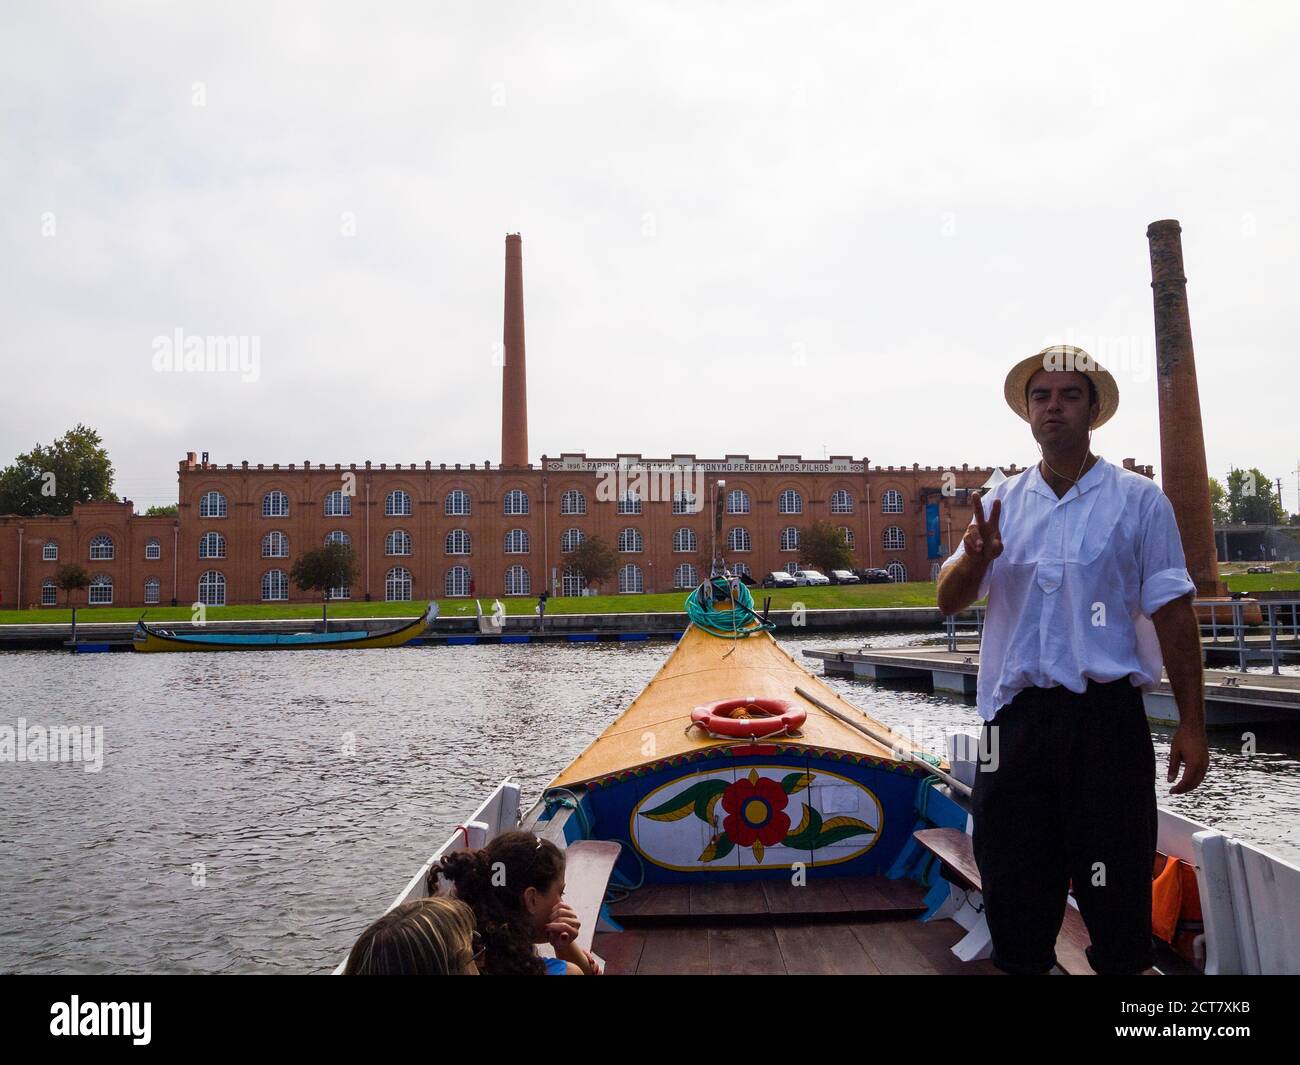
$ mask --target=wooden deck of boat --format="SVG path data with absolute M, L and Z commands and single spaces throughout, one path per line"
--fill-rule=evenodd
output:
M 780 975 L 1001 974 L 989 961 L 961 962 L 950 949 L 966 932 L 952 920 L 918 921 L 925 909 L 922 888 L 914 882 L 875 877 L 817 879 L 800 888 L 782 880 L 644 887 L 610 909 L 625 931 L 596 933 L 593 949 L 604 958 L 609 975 Z

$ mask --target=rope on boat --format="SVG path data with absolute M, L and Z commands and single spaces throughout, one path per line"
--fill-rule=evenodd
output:
M 762 619 L 754 610 L 754 601 L 747 587 L 738 578 L 712 577 L 693 589 L 686 599 L 686 611 L 691 622 L 698 628 L 712 635 L 724 638 L 744 638 L 761 631 L 771 631 L 776 624 Z M 731 609 L 716 609 L 710 604 L 723 599 L 730 600 L 735 606 Z
M 570 790 L 563 788 L 554 788 L 548 790 L 543 797 L 544 807 L 551 813 L 555 807 L 566 807 L 574 810 L 578 817 L 583 839 L 591 839 L 591 825 L 578 797 Z

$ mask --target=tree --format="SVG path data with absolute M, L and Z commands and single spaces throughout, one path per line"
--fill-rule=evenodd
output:
M 38 444 L 30 452 L 18 455 L 14 463 L 0 471 L 0 513 L 26 516 L 71 514 L 73 503 L 97 501 L 119 501 L 112 489 L 114 470 L 98 432 L 79 423 L 48 447 Z
M 844 535 L 837 526 L 827 520 L 817 520 L 800 530 L 800 562 L 826 574 L 833 570 L 853 568 L 853 554 L 844 539 Z
M 1257 468 L 1246 470 L 1234 469 L 1229 472 L 1227 491 L 1229 520 L 1231 524 L 1282 524 L 1285 516 L 1281 503 L 1274 491 L 1274 483 Z
M 587 585 L 594 588 L 611 579 L 617 571 L 619 559 L 618 553 L 597 535 L 583 541 L 566 559 L 566 569 L 582 578 Z
M 177 517 L 179 514 L 179 508 L 177 504 L 169 505 L 153 505 L 148 508 L 144 516 L 166 516 Z
M 1224 487 L 1216 478 L 1209 478 L 1209 490 L 1213 524 L 1218 525 L 1228 524 L 1230 516 Z
M 290 576 L 301 591 L 320 591 L 322 599 L 322 621 L 327 630 L 328 625 L 327 610 L 331 588 L 348 586 L 354 582 L 358 573 L 358 566 L 354 552 L 350 545 L 332 542 L 317 550 L 305 552 L 292 564 Z
M 76 605 L 71 602 L 71 593 L 88 588 L 91 583 L 91 577 L 84 567 L 76 563 L 68 563 L 59 567 L 55 576 L 55 584 L 66 593 L 66 600 L 72 611 L 71 639 L 75 644 L 76 638 Z

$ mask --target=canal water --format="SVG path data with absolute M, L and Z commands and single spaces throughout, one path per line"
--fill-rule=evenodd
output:
M 522 781 L 526 803 L 623 709 L 660 667 L 672 645 L 657 643 L 495 645 L 285 654 L 70 655 L 40 652 L 0 653 L 0 677 L 8 706 L 0 724 L 102 726 L 104 751 L 99 773 L 75 764 L 0 762 L 0 971 L 51 973 L 157 972 L 172 973 L 326 972 L 485 793 L 508 774 Z M 1155 728 L 1160 803 L 1300 863 L 1300 745 L 1294 735 L 1257 730 L 1255 753 L 1244 756 L 1240 737 L 1214 735 L 1208 781 L 1189 795 L 1168 798 L 1164 775 L 1169 732 Z M 947 731 L 976 732 L 981 724 L 972 702 L 958 697 L 828 678 L 829 683 L 868 712 L 941 754 Z M 919 640 L 916 633 L 782 637 L 787 650 L 899 646 Z

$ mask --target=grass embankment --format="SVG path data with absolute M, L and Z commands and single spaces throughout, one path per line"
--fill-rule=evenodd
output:
M 764 596 L 771 596 L 773 610 L 791 609 L 797 602 L 809 609 L 935 607 L 935 587 L 930 581 L 855 586 L 827 586 L 791 589 L 751 590 L 760 608 Z M 588 597 L 558 597 L 548 600 L 547 614 L 678 612 L 684 611 L 685 591 L 643 595 L 607 595 Z M 303 602 L 288 604 L 257 604 L 207 608 L 208 621 L 238 620 L 319 619 L 320 604 Z M 78 607 L 78 623 L 135 621 L 144 613 L 150 622 L 191 620 L 191 607 Z M 331 619 L 409 617 L 422 612 L 424 601 L 405 602 L 332 602 L 328 613 Z M 1224 574 L 1230 591 L 1249 592 L 1268 590 L 1300 591 L 1300 572 L 1276 572 L 1272 574 Z M 0 610 L 0 624 L 70 624 L 71 610 L 62 607 L 39 610 Z M 442 599 L 439 605 L 443 617 L 472 616 L 475 612 L 474 599 Z M 533 615 L 536 597 L 501 598 L 509 615 Z M 479 597 L 485 613 L 492 611 L 492 597 Z
M 796 601 L 811 609 L 844 608 L 919 607 L 934 606 L 934 586 L 927 581 L 859 586 L 828 586 L 792 589 L 752 589 L 758 607 L 766 595 L 772 596 L 772 609 L 790 609 Z M 549 598 L 547 614 L 683 612 L 687 593 L 683 591 L 643 595 L 612 595 Z M 237 620 L 319 619 L 320 603 L 301 602 L 288 604 L 257 604 L 207 608 L 206 615 L 208 621 Z M 118 607 L 78 607 L 78 623 L 135 621 L 145 612 L 148 621 L 189 621 L 192 613 L 190 606 Z M 333 602 L 329 608 L 329 618 L 410 617 L 424 610 L 425 600 L 407 602 Z M 70 623 L 71 610 L 60 607 L 37 610 L 0 610 L 0 624 Z M 473 616 L 476 608 L 472 599 L 440 599 L 441 617 Z M 536 596 L 500 598 L 509 615 L 533 615 L 537 603 Z M 494 597 L 478 597 L 485 613 L 491 613 Z

